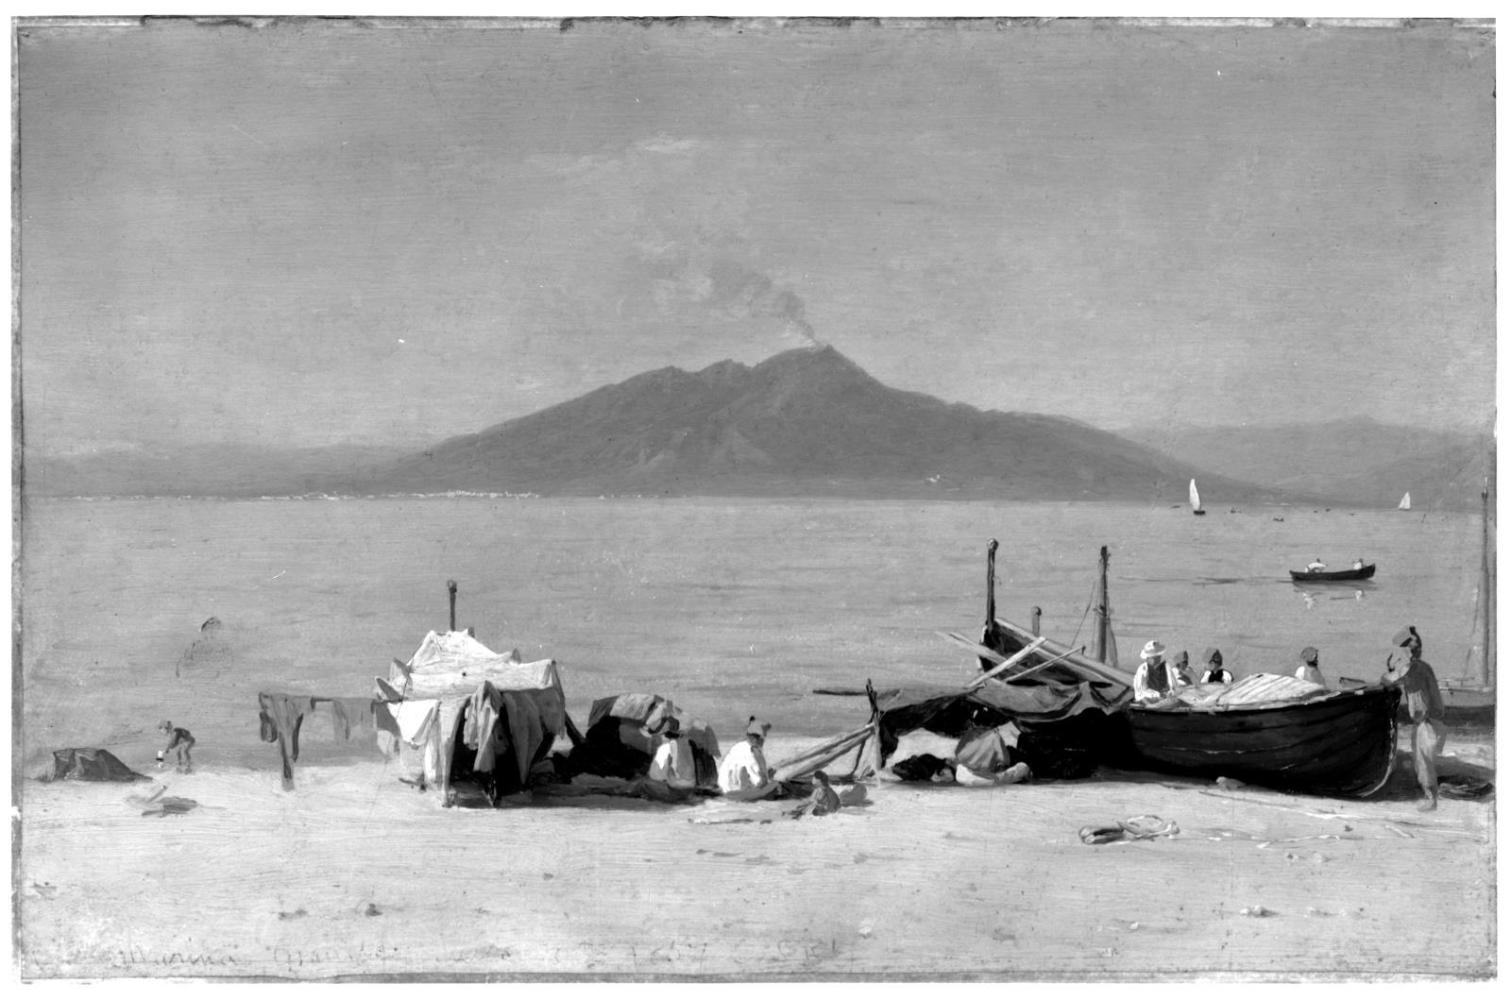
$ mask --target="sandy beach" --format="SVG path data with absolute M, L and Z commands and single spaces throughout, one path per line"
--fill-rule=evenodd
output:
M 394 765 L 376 762 L 300 768 L 295 791 L 281 792 L 276 768 L 153 774 L 164 794 L 196 803 L 183 815 L 146 816 L 126 798 L 156 793 L 149 784 L 26 783 L 20 875 L 23 978 L 145 977 L 334 979 L 435 975 L 447 978 L 595 977 L 1084 979 L 1486 977 L 1495 975 L 1494 800 L 1444 801 L 1437 813 L 1417 813 L 1408 779 L 1367 802 L 1311 798 L 1140 774 L 986 789 L 882 783 L 871 786 L 866 804 L 823 818 L 789 819 L 785 803 L 662 805 L 625 799 L 536 797 L 498 809 L 449 808 L 401 783 Z M 1079 828 L 1150 813 L 1176 822 L 1179 834 L 1143 841 L 1085 845 Z M 1494 766 L 1491 743 L 1460 741 L 1446 765 Z M 805 744 L 774 742 L 773 759 Z

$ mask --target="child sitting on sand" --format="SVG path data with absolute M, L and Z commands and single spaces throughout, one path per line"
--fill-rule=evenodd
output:
M 158 729 L 169 734 L 169 740 L 166 747 L 157 753 L 156 757 L 159 768 L 166 764 L 166 755 L 171 751 L 176 751 L 178 771 L 184 773 L 192 771 L 190 752 L 196 741 L 188 730 L 180 727 L 174 727 L 170 721 L 165 720 L 159 725 Z

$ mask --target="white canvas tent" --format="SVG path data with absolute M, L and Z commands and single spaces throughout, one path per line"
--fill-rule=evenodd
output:
M 407 662 L 392 661 L 388 678 L 377 677 L 379 726 L 404 765 L 418 773 L 425 787 L 438 787 L 449 799 L 451 763 L 458 737 L 479 750 L 479 769 L 493 761 L 494 738 L 508 743 L 514 753 L 498 759 L 498 767 L 516 766 L 522 781 L 541 743 L 568 733 L 564 694 L 556 662 L 550 659 L 522 663 L 516 651 L 499 655 L 465 631 L 431 632 Z

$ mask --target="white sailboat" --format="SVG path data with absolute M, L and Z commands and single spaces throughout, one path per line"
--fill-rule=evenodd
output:
M 1200 496 L 1194 478 L 1190 480 L 1189 489 L 1189 499 L 1193 514 L 1199 516 L 1206 514 L 1202 508 Z
M 1446 720 L 1452 725 L 1493 725 L 1495 712 L 1495 631 L 1496 621 L 1495 598 L 1494 538 L 1489 515 L 1489 488 L 1487 479 L 1482 494 L 1482 537 L 1480 573 L 1475 592 L 1475 613 L 1473 623 L 1473 635 L 1465 660 L 1465 675 L 1462 679 L 1440 681 Z
M 1398 510 L 1409 511 L 1411 508 L 1411 497 L 1408 490 L 1402 497 L 1398 505 Z

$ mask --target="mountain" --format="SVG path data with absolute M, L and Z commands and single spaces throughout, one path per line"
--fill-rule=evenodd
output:
M 831 347 L 791 350 L 752 367 L 726 360 L 694 373 L 671 367 L 650 371 L 528 416 L 447 441 L 359 476 L 332 477 L 319 483 L 324 491 L 365 493 L 466 491 L 601 494 L 839 495 L 877 497 L 986 497 L 1006 499 L 1131 499 L 1183 503 L 1188 479 L 1197 475 L 1214 503 L 1280 498 L 1279 492 L 1210 474 L 1132 442 L 1073 420 L 1026 413 L 986 411 L 883 385 Z
M 1235 426 L 1194 428 L 1150 427 L 1121 432 L 1129 438 L 1187 463 L 1285 490 L 1327 498 L 1342 504 L 1377 507 L 1394 507 L 1404 492 L 1411 491 L 1414 506 L 1426 509 L 1478 507 L 1485 477 L 1493 474 L 1494 439 L 1490 433 L 1438 431 L 1379 423 L 1366 418 L 1313 424 L 1266 427 Z

